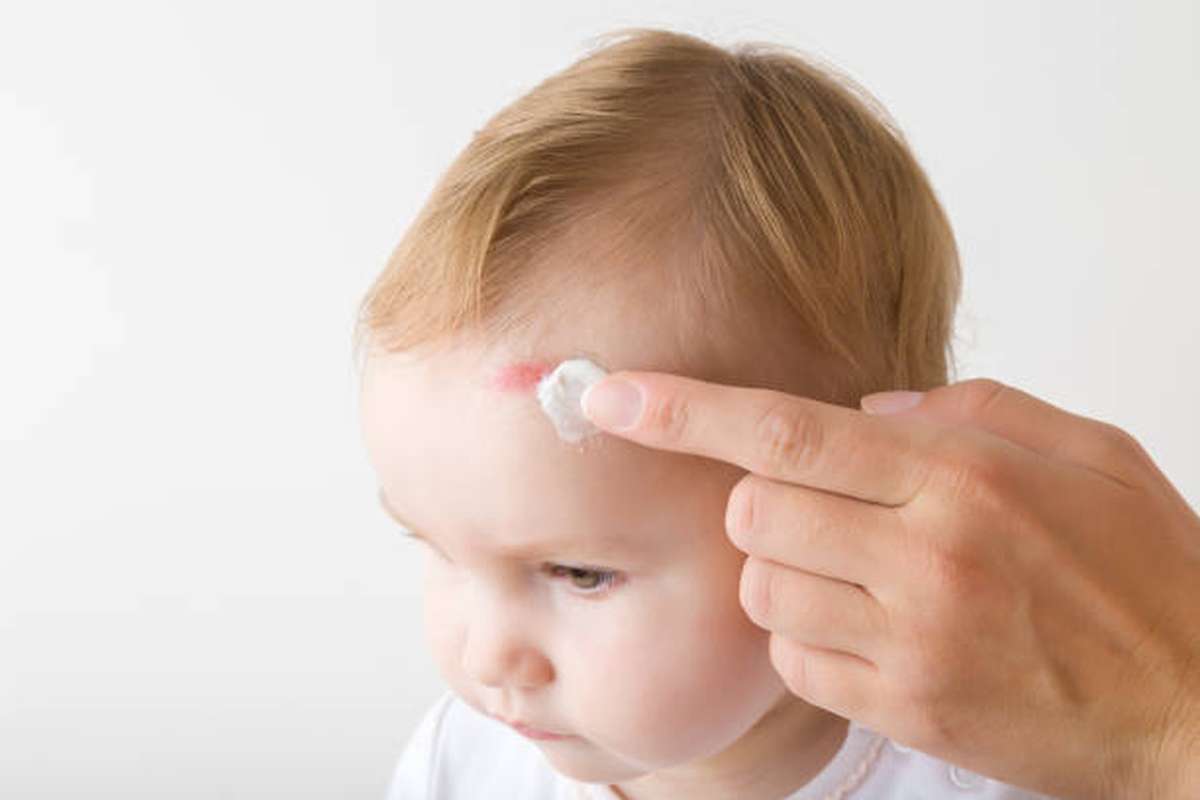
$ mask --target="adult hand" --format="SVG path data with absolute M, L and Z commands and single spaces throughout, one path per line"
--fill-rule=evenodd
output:
M 1068 412 L 994 380 L 976 379 L 930 390 L 914 408 L 883 416 L 768 390 L 723 386 L 661 373 L 623 372 L 606 377 L 585 395 L 585 412 L 600 428 L 643 445 L 718 459 L 749 470 L 730 492 L 725 525 L 733 544 L 747 553 L 739 589 L 742 604 L 752 621 L 770 631 L 770 659 L 789 689 L 803 699 L 946 761 L 1005 782 L 1062 798 L 1200 798 L 1200 519 L 1132 436 L 1112 425 Z M 622 407 L 620 386 L 633 384 L 633 408 Z

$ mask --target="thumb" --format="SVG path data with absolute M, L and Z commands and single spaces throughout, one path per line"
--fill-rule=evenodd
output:
M 1021 390 L 987 378 L 977 378 L 934 388 L 926 392 L 886 392 L 863 396 L 860 401 L 864 411 L 873 414 L 904 414 L 956 426 L 965 425 L 991 434 L 1052 459 L 1063 460 L 1134 482 L 1133 478 L 1147 467 L 1161 475 L 1151 458 L 1133 437 L 1115 425 L 1070 412 Z M 1142 462 L 1134 467 L 1130 460 Z

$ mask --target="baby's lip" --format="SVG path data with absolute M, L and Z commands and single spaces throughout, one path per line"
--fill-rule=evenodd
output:
M 491 717 L 512 727 L 523 734 L 536 738 L 568 738 L 568 734 L 557 733 L 543 729 L 518 719 L 514 719 L 506 718 L 490 712 L 485 712 Z

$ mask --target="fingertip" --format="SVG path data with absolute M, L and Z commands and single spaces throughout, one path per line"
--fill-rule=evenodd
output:
M 626 431 L 634 427 L 640 418 L 644 407 L 643 391 L 639 385 L 623 377 L 609 375 L 587 387 L 581 396 L 581 404 L 584 415 L 594 424 L 606 430 L 619 431 Z

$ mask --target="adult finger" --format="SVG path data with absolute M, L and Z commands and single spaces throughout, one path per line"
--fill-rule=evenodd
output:
M 873 663 L 879 652 L 890 645 L 888 615 L 878 601 L 860 586 L 824 577 L 756 558 L 748 558 L 743 565 L 739 590 L 739 599 L 750 620 L 760 627 L 803 644 L 850 653 Z
M 806 645 L 784 636 L 772 634 L 769 639 L 768 649 L 770 661 L 787 688 L 794 694 L 808 702 L 876 730 L 883 730 L 885 721 L 878 713 L 883 700 L 888 698 L 888 688 L 885 683 L 886 675 L 873 662 L 845 652 Z
M 896 416 L 974 427 L 1051 459 L 1072 464 L 1127 487 L 1146 487 L 1148 482 L 1166 488 L 1178 503 L 1186 503 L 1138 440 L 1114 424 L 1068 411 L 1020 389 L 989 378 L 976 378 L 928 390 L 918 406 L 902 412 Z
M 708 457 L 737 465 L 768 478 L 803 485 L 883 505 L 901 505 L 915 494 L 934 465 L 930 456 L 937 433 L 944 427 L 921 419 L 903 420 L 875 417 L 864 412 L 772 390 L 721 385 L 666 373 L 626 371 L 612 373 L 588 388 L 582 398 L 584 412 L 599 428 L 646 446 Z
M 740 550 L 756 558 L 777 562 L 806 572 L 856 584 L 870 591 L 887 584 L 907 555 L 909 544 L 898 509 L 869 503 L 798 485 L 784 483 L 749 473 L 732 488 L 727 506 L 725 525 L 730 541 Z

